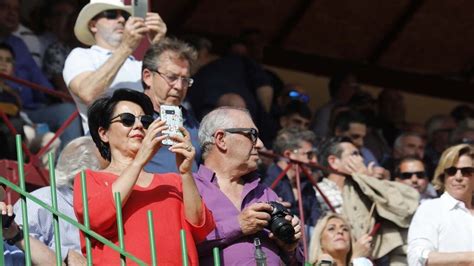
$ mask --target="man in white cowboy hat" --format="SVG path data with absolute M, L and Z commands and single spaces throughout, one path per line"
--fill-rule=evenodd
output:
M 145 18 L 131 16 L 132 9 L 118 0 L 92 0 L 80 12 L 76 21 L 74 32 L 79 41 L 87 45 L 91 45 L 91 48 L 76 48 L 71 52 L 66 60 L 63 75 L 65 81 L 75 101 L 82 119 L 84 133 L 88 134 L 87 115 L 87 107 L 96 99 L 105 94 L 110 93 L 119 88 L 129 88 L 139 91 L 143 90 L 141 82 L 141 68 L 142 62 L 137 60 L 131 55 L 139 45 L 143 37 L 147 36 L 152 43 L 157 42 L 166 34 L 166 25 L 157 13 L 147 13 Z

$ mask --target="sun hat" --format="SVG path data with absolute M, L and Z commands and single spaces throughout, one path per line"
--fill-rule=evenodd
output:
M 87 5 L 83 7 L 78 16 L 75 24 L 74 31 L 75 35 L 80 42 L 87 45 L 94 45 L 96 42 L 93 35 L 89 29 L 89 24 L 90 20 L 94 18 L 98 14 L 104 11 L 109 10 L 122 10 L 131 14 L 132 10 L 131 6 L 127 6 L 123 4 L 121 0 L 91 0 Z

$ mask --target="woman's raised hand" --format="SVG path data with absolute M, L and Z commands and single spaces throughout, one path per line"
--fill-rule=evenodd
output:
M 179 129 L 184 136 L 174 135 L 169 137 L 176 143 L 169 148 L 170 151 L 176 154 L 176 163 L 180 174 L 191 174 L 192 168 L 193 163 L 196 151 L 191 141 L 190 137 L 190 133 L 183 127 L 179 127 Z
M 141 146 L 135 158 L 135 159 L 144 164 L 146 164 L 156 153 L 162 145 L 162 140 L 166 139 L 166 135 L 162 135 L 161 132 L 167 129 L 166 122 L 158 119 L 151 123 L 147 130 Z

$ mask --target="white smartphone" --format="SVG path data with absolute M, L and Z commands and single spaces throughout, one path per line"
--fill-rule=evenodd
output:
M 178 128 L 183 126 L 183 122 L 182 111 L 178 106 L 162 105 L 160 107 L 160 116 L 161 120 L 165 121 L 168 128 L 162 132 L 163 135 L 167 135 L 168 137 L 162 141 L 163 145 L 172 145 L 175 143 L 169 136 L 178 135 L 184 136 Z
M 131 14 L 135 17 L 140 17 L 145 19 L 146 15 L 148 11 L 148 0 L 133 0 L 132 3 L 133 10 L 133 14 Z

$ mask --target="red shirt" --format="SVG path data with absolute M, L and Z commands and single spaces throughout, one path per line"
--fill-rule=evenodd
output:
M 199 225 L 194 225 L 187 221 L 184 214 L 184 208 L 181 177 L 173 172 L 166 174 L 155 174 L 152 183 L 146 188 L 135 185 L 127 201 L 122 208 L 125 250 L 148 264 L 152 263 L 148 232 L 147 211 L 151 210 L 153 215 L 157 261 L 159 265 L 182 265 L 182 260 L 180 242 L 180 230 L 185 229 L 189 265 L 198 265 L 198 259 L 196 244 L 204 240 L 209 233 L 216 227 L 211 213 L 203 203 L 203 223 Z M 89 213 L 91 230 L 95 231 L 115 244 L 119 247 L 115 203 L 112 191 L 112 183 L 118 178 L 115 174 L 86 170 L 86 177 Z M 120 263 L 120 254 L 91 237 L 92 247 L 92 257 L 94 265 L 116 265 Z M 83 208 L 80 175 L 75 177 L 74 190 L 74 210 L 79 222 L 83 224 Z M 85 238 L 81 230 L 81 244 L 83 253 L 85 254 Z M 127 259 L 127 264 L 134 262 Z

